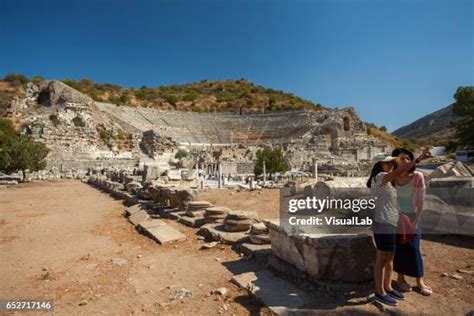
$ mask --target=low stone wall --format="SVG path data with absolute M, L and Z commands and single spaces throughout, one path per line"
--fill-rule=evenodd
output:
M 330 234 L 308 234 L 296 235 L 288 234 L 283 228 L 273 221 L 264 221 L 270 232 L 273 254 L 283 260 L 293 265 L 300 270 L 312 276 L 315 280 L 354 283 L 362 283 L 372 280 L 373 276 L 373 268 L 375 257 L 375 249 L 371 235 L 363 234 L 332 235 Z
M 52 161 L 48 161 L 47 169 L 51 169 L 56 168 L 60 171 L 65 172 L 69 170 L 86 170 L 90 168 L 94 169 L 97 168 L 101 169 L 108 168 L 118 168 L 116 169 L 132 168 L 138 164 L 138 160 L 134 159 L 122 159 L 118 160 L 108 159 L 103 160 L 74 160 Z
M 137 196 L 130 193 L 124 190 L 124 184 L 112 181 L 103 176 L 91 176 L 86 182 L 110 194 L 115 198 L 124 200 L 127 205 L 132 205 L 138 203 L 139 200 Z

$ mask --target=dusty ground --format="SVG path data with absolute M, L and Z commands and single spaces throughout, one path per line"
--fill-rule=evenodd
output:
M 252 262 L 243 260 L 227 246 L 221 246 L 208 250 L 198 250 L 200 241 L 195 234 L 195 230 L 171 221 L 167 222 L 188 236 L 188 241 L 173 245 L 161 246 L 136 231 L 121 215 L 124 208 L 120 202 L 77 180 L 45 183 L 31 183 L 0 190 L 0 252 L 2 256 L 0 263 L 0 299 L 52 299 L 55 303 L 55 313 L 61 315 L 94 314 L 127 315 L 133 314 L 192 315 L 216 315 L 221 311 L 228 315 L 269 314 L 269 310 L 256 302 L 247 293 L 228 282 L 232 275 L 253 269 Z M 474 309 L 473 287 L 474 275 L 460 274 L 463 278 L 459 280 L 440 276 L 443 271 L 453 275 L 459 267 L 474 270 L 474 245 L 472 240 L 453 236 L 438 237 L 422 241 L 423 253 L 426 259 L 427 281 L 436 293 L 430 297 L 423 297 L 416 293 L 409 293 L 407 300 L 401 304 L 398 311 L 404 314 L 428 314 L 463 315 Z M 264 219 L 278 216 L 278 190 L 265 190 L 261 193 L 215 190 L 201 193 L 201 197 L 216 204 L 237 209 L 257 211 Z M 371 313 L 379 313 L 378 309 L 362 300 L 352 303 L 344 300 L 315 297 L 315 306 L 325 311 Z M 182 300 L 171 301 L 169 297 L 182 287 L 192 290 L 193 296 Z M 208 293 L 219 287 L 227 287 L 231 294 L 225 299 Z M 128 260 L 124 266 L 118 266 L 111 263 L 112 258 L 122 258 Z
M 250 313 L 270 312 L 228 281 L 233 275 L 230 270 L 237 267 L 241 257 L 226 246 L 207 250 L 198 250 L 199 242 L 194 230 L 173 222 L 169 222 L 187 235 L 188 240 L 178 244 L 176 249 L 174 245 L 160 246 L 150 239 L 137 233 L 121 214 L 124 208 L 120 202 L 79 181 L 65 181 L 49 183 L 31 183 L 0 190 L 0 258 L 0 299 L 24 300 L 29 299 L 53 299 L 55 304 L 55 314 L 63 315 L 94 314 L 125 315 L 135 314 L 192 315 L 216 315 L 226 305 L 225 314 L 246 315 Z M 181 300 L 170 301 L 170 296 L 183 287 L 192 291 L 193 297 Z M 225 299 L 208 293 L 219 287 L 227 287 L 231 294 Z M 120 267 L 111 263 L 112 258 L 123 258 L 129 262 Z

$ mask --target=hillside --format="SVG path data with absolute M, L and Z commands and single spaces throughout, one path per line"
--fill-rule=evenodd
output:
M 204 80 L 190 84 L 156 87 L 126 88 L 108 83 L 100 84 L 89 79 L 75 80 L 64 79 L 62 82 L 100 102 L 112 103 L 121 106 L 143 107 L 161 110 L 174 110 L 190 112 L 266 112 L 284 110 L 296 110 L 303 109 L 316 111 L 328 108 L 320 104 L 311 102 L 289 93 L 260 86 L 243 79 L 237 80 L 220 80 L 216 81 Z M 30 80 L 39 87 L 45 80 L 39 76 L 29 78 L 20 74 L 9 74 L 0 81 L 0 115 L 5 114 L 7 109 L 14 98 L 24 99 L 26 85 Z M 368 133 L 387 142 L 394 147 L 402 145 L 403 141 L 372 124 L 368 124 Z
M 456 120 L 452 110 L 453 104 L 425 116 L 413 122 L 394 131 L 392 134 L 398 137 L 416 139 L 420 141 L 428 141 L 433 145 L 438 145 L 445 144 L 449 139 L 453 137 L 454 129 L 449 125 Z
M 262 87 L 243 79 L 237 80 L 222 80 L 214 81 L 204 80 L 194 83 L 156 87 L 126 88 L 109 84 L 99 84 L 84 78 L 82 81 L 62 80 L 66 84 L 88 95 L 96 101 L 107 102 L 123 105 L 146 107 L 159 109 L 201 112 L 228 111 L 261 112 L 278 110 L 307 109 L 316 110 L 323 107 L 298 97 L 293 94 Z
M 260 112 L 280 110 L 306 109 L 317 110 L 324 107 L 319 104 L 315 104 L 289 93 L 256 85 L 245 79 L 235 80 L 218 80 L 214 81 L 206 80 L 187 84 L 156 87 L 125 88 L 120 86 L 108 83 L 101 84 L 88 79 L 76 80 L 66 79 L 61 81 L 87 95 L 96 101 L 132 106 L 154 108 L 164 110 L 173 110 L 203 112 L 227 111 L 240 112 Z M 4 86 L 1 90 L 0 101 L 3 108 L 12 95 L 12 91 L 25 86 L 30 79 L 22 75 L 16 74 L 9 74 L 0 82 Z M 41 83 L 42 77 L 31 78 L 37 84 Z

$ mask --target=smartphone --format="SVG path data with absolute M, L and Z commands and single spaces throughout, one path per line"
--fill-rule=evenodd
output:
M 446 147 L 442 146 L 437 146 L 439 147 L 434 147 L 431 149 L 431 153 L 433 157 L 440 156 L 445 156 L 447 154 Z

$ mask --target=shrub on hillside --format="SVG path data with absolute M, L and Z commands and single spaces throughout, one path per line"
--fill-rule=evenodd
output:
M 29 79 L 25 76 L 20 74 L 12 73 L 11 74 L 7 74 L 3 79 L 4 81 L 8 82 L 13 86 L 24 86 L 28 83 Z

